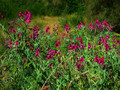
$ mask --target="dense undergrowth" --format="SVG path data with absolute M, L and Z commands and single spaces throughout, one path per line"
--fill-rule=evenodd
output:
M 14 89 L 16 90 L 25 89 L 36 90 L 48 88 L 50 90 L 59 90 L 63 89 L 64 90 L 68 89 L 72 90 L 89 89 L 118 89 L 120 85 L 120 35 L 112 32 L 113 26 L 108 22 L 104 21 L 100 22 L 96 19 L 95 23 L 93 24 L 90 23 L 88 27 L 85 23 L 80 22 L 76 27 L 70 26 L 66 24 L 64 28 L 67 34 L 62 36 L 62 40 L 58 34 L 59 26 L 55 27 L 51 36 L 50 31 L 50 27 L 46 25 L 46 30 L 41 29 L 38 25 L 33 26 L 33 28 L 29 28 L 29 24 L 31 21 L 31 14 L 28 10 L 23 14 L 21 11 L 18 15 L 19 17 L 15 20 L 9 23 L 9 29 L 6 29 L 1 23 L 0 25 L 4 32 L 8 34 L 5 45 L 6 49 L 0 57 L 0 85 L 1 89 L 5 89 L 10 90 Z

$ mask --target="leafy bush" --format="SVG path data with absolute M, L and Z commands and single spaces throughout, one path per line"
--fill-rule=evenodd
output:
M 90 24 L 88 28 L 86 25 L 81 22 L 76 28 L 72 28 L 66 24 L 65 29 L 66 33 L 70 36 L 67 37 L 63 36 L 63 39 L 60 40 L 60 37 L 58 37 L 58 27 L 55 28 L 53 36 L 49 33 L 50 28 L 48 25 L 45 31 L 41 30 L 37 24 L 32 28 L 28 28 L 30 21 L 31 15 L 29 11 L 26 11 L 25 14 L 19 12 L 19 18 L 11 23 L 8 30 L 4 28 L 2 24 L 0 25 L 5 32 L 8 33 L 9 37 L 6 41 L 6 50 L 3 55 L 0 56 L 0 74 L 1 78 L 0 82 L 0 87 L 3 89 L 31 89 L 36 90 L 48 88 L 51 90 L 56 89 L 69 89 L 69 88 L 74 90 L 81 89 L 118 89 L 120 84 L 120 66 L 119 68 L 120 60 L 120 40 L 117 40 L 120 36 L 119 34 L 113 35 L 112 30 L 112 26 L 108 22 L 104 21 L 102 23 L 96 20 L 95 24 Z

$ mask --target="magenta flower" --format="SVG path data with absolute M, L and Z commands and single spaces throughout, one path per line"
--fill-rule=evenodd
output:
M 0 12 L 0 17 L 3 18 L 3 16 Z
M 75 66 L 77 66 L 75 67 L 79 69 L 82 65 L 83 64 L 80 64 L 76 63 Z
M 14 28 L 12 25 L 9 30 L 11 32 L 13 32 Z
M 52 59 L 53 56 L 58 54 L 57 51 L 51 50 L 50 51 L 48 54 L 46 59 L 49 60 L 47 59 Z
M 113 37 L 114 38 L 116 38 L 115 34 Z
M 59 29 L 58 25 L 56 28 Z
M 72 44 L 69 44 L 68 48 L 71 49 L 72 49 Z
M 84 47 L 82 43 L 80 47 L 81 49 L 85 49 L 85 45 Z
M 61 46 L 61 42 L 59 41 L 55 43 L 55 47 L 59 47 L 60 44 Z
M 16 21 L 14 20 L 12 21 L 10 22 L 13 23 Z
M 48 55 L 46 59 L 49 60 L 47 59 L 52 59 L 52 55 Z
M 10 41 L 9 44 L 9 48 L 13 47 L 10 45 L 12 45 L 12 41 Z
M 99 60 L 99 59 L 96 55 L 95 60 L 97 63 Z
M 35 29 L 39 29 L 39 26 L 37 25 L 34 26 Z
M 91 30 L 95 29 L 93 28 L 95 27 L 91 26 Z
M 109 37 L 108 34 L 105 38 L 106 40 L 110 38 Z
M 19 33 L 18 36 L 21 37 L 22 35 L 22 33 Z
M 106 51 L 110 50 L 110 47 L 106 42 L 104 46 Z
M 80 63 L 83 63 L 84 59 L 84 57 L 81 57 L 80 59 Z
M 76 64 L 75 63 L 76 68 L 80 68 L 84 66 L 80 63 L 83 63 L 84 59 L 84 57 L 81 57 L 79 61 L 78 58 Z
M 68 27 L 68 26 L 66 23 L 65 27 L 65 31 L 68 31 L 72 28 Z
M 91 44 L 89 43 L 88 42 L 88 47 L 91 48 Z
M 18 17 L 19 16 L 20 17 L 24 17 L 24 14 L 20 12 L 19 13 Z
M 76 39 L 79 41 L 82 41 L 82 38 L 81 37 Z
M 61 45 L 61 42 L 60 41 L 56 42 L 60 45 Z
M 88 28 L 92 30 L 94 29 L 94 28 L 91 23 L 90 25 L 89 23 L 89 27 Z
M 50 28 L 51 27 L 47 26 L 46 31 L 46 33 L 49 33 Z
M 99 59 L 98 64 L 103 65 L 104 63 L 104 57 L 103 57 Z
M 56 41 L 55 46 L 56 48 L 60 46 L 59 45 Z
M 40 50 L 38 48 L 35 54 L 36 57 L 39 56 L 39 52 Z
M 26 9 L 24 16 L 25 14 L 25 18 L 24 22 L 26 23 L 30 23 L 31 22 L 30 18 L 32 17 L 30 12 L 27 10 Z
M 18 46 L 18 41 L 15 41 L 14 45 Z
M 26 23 L 30 23 L 31 22 L 30 17 L 26 16 L 24 22 Z
M 112 31 L 113 30 L 113 26 L 112 25 L 109 29 L 109 31 Z

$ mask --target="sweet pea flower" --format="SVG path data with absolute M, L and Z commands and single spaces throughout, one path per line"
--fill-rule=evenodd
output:
M 80 59 L 80 63 L 83 63 L 84 59 L 84 57 L 81 57 Z
M 14 45 L 18 46 L 18 41 L 15 41 Z
M 45 32 L 48 33 L 49 33 L 50 27 L 48 25 Z
M 98 64 L 103 65 L 104 63 L 104 57 L 103 57 L 99 59 Z
M 96 55 L 95 60 L 97 63 L 99 60 L 99 59 Z
M 12 45 L 12 41 L 10 41 L 9 44 L 9 48 L 13 47 L 10 45 Z
M 35 57 L 39 56 L 39 52 L 40 50 L 38 48 L 35 54 Z

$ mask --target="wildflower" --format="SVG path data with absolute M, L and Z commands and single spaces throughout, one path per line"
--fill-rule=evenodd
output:
M 95 60 L 97 63 L 99 60 L 99 59 L 96 55 Z
M 57 51 L 51 50 L 50 51 L 48 54 L 46 59 L 49 60 L 47 59 L 52 59 L 53 56 L 58 54 Z
M 65 31 L 68 31 L 72 28 L 68 27 L 68 26 L 66 23 L 65 27 Z
M 106 51 L 110 50 L 110 47 L 106 42 L 104 46 Z
M 12 21 L 10 22 L 13 23 L 16 21 L 14 20 Z
M 13 47 L 10 45 L 12 45 L 12 41 L 10 41 L 9 44 L 9 48 Z
M 89 28 L 92 30 L 95 28 L 91 25 L 93 24 L 89 24 L 89 25 L 88 29 Z
M 56 41 L 55 47 L 59 47 L 60 44 L 61 46 L 61 42 L 59 40 L 57 43 Z
M 105 38 L 106 40 L 110 38 L 109 37 L 108 34 Z
M 20 12 L 19 13 L 18 17 L 19 16 L 20 17 L 24 17 L 24 14 Z
M 113 26 L 111 24 L 111 28 L 110 26 L 109 31 L 112 31 L 113 30 Z
M 22 35 L 22 33 L 19 33 L 18 36 L 21 37 Z
M 81 49 L 85 49 L 85 45 L 84 47 L 82 43 L 80 47 Z
M 80 59 L 80 63 L 83 63 L 84 59 L 84 57 L 81 57 Z
M 0 17 L 3 18 L 3 16 L 0 12 Z
M 50 28 L 49 25 L 46 29 L 46 33 L 49 33 Z
M 55 47 L 59 47 L 59 44 L 57 43 L 55 43 Z
M 56 28 L 59 29 L 58 25 Z
M 103 57 L 99 59 L 98 64 L 103 65 L 104 63 L 104 57 Z
M 72 44 L 69 44 L 68 48 L 71 49 L 72 49 Z
M 91 44 L 89 43 L 88 42 L 88 47 L 91 48 Z
M 116 38 L 115 34 L 113 37 L 114 38 Z
M 27 10 L 26 9 L 24 16 L 25 14 L 25 21 L 24 19 L 25 23 L 30 23 L 31 22 L 30 18 L 32 17 L 30 12 Z
M 38 48 L 35 54 L 36 57 L 39 56 L 39 52 L 40 50 Z
M 52 59 L 52 55 L 48 55 L 46 59 L 49 60 L 47 59 Z
M 36 29 L 39 29 L 39 26 L 37 25 L 33 27 Z
M 76 68 L 80 68 L 82 65 L 83 64 L 79 64 L 77 63 L 75 64 Z
M 81 37 L 76 39 L 79 41 L 82 41 L 82 38 Z
M 60 45 L 61 45 L 61 42 L 60 41 L 56 42 Z
M 18 41 L 15 41 L 14 45 L 18 46 Z

